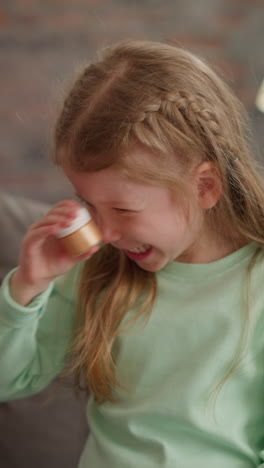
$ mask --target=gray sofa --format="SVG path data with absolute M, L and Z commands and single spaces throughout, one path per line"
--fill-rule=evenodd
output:
M 76 398 L 70 378 L 60 390 L 53 393 L 56 381 L 38 395 L 26 399 L 0 403 L 0 468 L 77 468 L 78 460 L 88 433 L 88 429 L 85 417 L 86 396 Z M 48 205 L 23 198 L 0 192 L 0 282 L 8 271 L 17 264 L 20 245 L 27 227 L 38 219 L 49 209 Z

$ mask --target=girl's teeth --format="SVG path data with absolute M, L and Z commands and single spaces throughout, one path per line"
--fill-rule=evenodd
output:
M 134 249 L 130 249 L 129 251 L 133 253 L 143 253 L 148 250 L 149 246 L 147 245 L 143 245 L 142 247 L 138 247 Z

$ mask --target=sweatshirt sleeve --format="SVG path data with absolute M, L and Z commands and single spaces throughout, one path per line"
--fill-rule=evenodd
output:
M 45 388 L 64 368 L 68 353 L 72 344 L 76 303 L 76 291 L 80 269 L 80 263 L 66 275 L 59 278 L 50 285 L 47 290 L 38 296 L 28 305 L 24 307 L 15 302 L 10 295 L 9 283 L 12 276 L 16 270 L 12 270 L 4 280 L 0 289 L 0 401 L 22 398 L 38 392 Z

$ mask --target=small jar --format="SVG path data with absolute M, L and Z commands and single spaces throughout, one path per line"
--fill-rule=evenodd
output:
M 98 227 L 92 218 L 89 212 L 85 207 L 81 207 L 78 212 L 76 217 L 73 221 L 69 227 L 63 228 L 55 235 L 61 243 L 71 256 L 77 256 L 81 255 L 100 243 L 102 239 L 100 231 Z

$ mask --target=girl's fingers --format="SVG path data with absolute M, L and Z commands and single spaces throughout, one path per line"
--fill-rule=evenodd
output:
M 60 215 L 50 215 L 48 216 L 47 216 L 39 222 L 31 226 L 31 230 L 35 230 L 40 228 L 41 227 L 52 225 L 65 226 L 70 226 L 74 218 L 75 217 L 67 217 Z
M 42 226 L 38 228 L 31 231 L 25 236 L 23 244 L 25 254 L 26 253 L 28 253 L 36 248 L 38 248 L 45 242 L 48 237 L 56 233 L 56 231 L 59 228 L 56 229 L 56 226 L 50 225 L 46 226 Z
M 77 209 L 74 208 L 70 209 L 61 208 L 58 208 L 50 210 L 45 217 L 52 215 L 62 216 L 72 218 L 76 217 L 77 213 Z
M 81 205 L 72 200 L 65 200 L 58 203 L 49 211 L 47 213 L 41 220 L 33 224 L 30 229 L 33 230 L 49 225 L 55 224 L 59 224 L 61 226 L 69 226 L 75 218 L 77 214 L 78 209 Z
M 70 207 L 78 207 L 76 208 L 80 207 L 80 203 L 75 200 L 71 199 L 64 199 L 66 200 L 62 200 L 58 202 L 53 206 L 56 207 L 66 206 Z
M 65 200 L 60 202 L 56 205 L 38 222 L 33 224 L 28 231 L 23 242 L 23 254 L 30 256 L 39 249 L 41 248 L 46 241 L 48 237 L 51 237 L 50 241 L 54 243 L 56 241 L 55 237 L 57 232 L 62 228 L 70 226 L 77 213 L 78 207 L 81 205 L 76 202 L 71 200 Z M 84 259 L 88 258 L 100 248 L 98 245 L 76 259 L 78 262 Z
M 46 215 L 48 215 L 52 213 L 55 213 L 68 215 L 72 214 L 76 215 L 77 212 L 80 207 L 80 204 L 79 207 L 76 203 L 76 205 L 65 206 L 61 206 L 55 205 L 52 209 L 48 211 Z
M 77 213 L 76 212 L 77 210 L 68 211 L 62 210 L 56 210 L 54 209 L 49 212 L 46 216 L 36 223 L 34 223 L 31 227 L 31 229 L 35 229 L 49 224 L 60 223 L 70 225 L 75 218 Z

